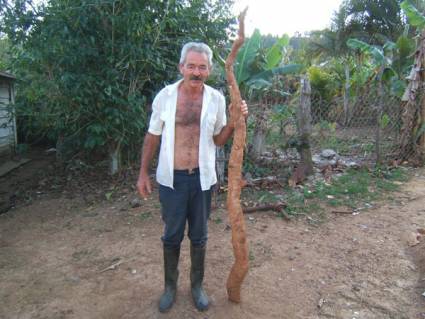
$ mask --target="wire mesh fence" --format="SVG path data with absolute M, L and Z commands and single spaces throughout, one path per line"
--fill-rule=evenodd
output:
M 379 162 L 388 162 L 396 159 L 399 151 L 399 144 L 402 122 L 402 104 L 400 99 L 389 94 L 380 95 L 377 91 L 373 90 L 344 102 L 342 97 L 334 99 L 331 104 L 326 104 L 320 98 L 312 97 L 312 124 L 311 145 L 314 152 L 323 149 L 332 149 L 340 155 L 364 164 L 373 165 Z
M 310 144 L 313 160 L 316 164 L 323 158 L 322 153 L 333 154 L 333 158 L 348 165 L 368 166 L 372 167 L 379 163 L 384 165 L 391 163 L 399 158 L 402 129 L 403 122 L 402 117 L 404 105 L 400 98 L 383 89 L 377 87 L 363 88 L 362 93 L 346 99 L 342 96 L 326 100 L 318 94 L 313 92 L 310 97 L 311 104 L 310 111 L 311 125 Z M 257 135 L 261 135 L 262 127 L 266 129 L 264 147 L 260 146 L 261 152 L 260 161 L 274 161 L 278 158 L 282 162 L 295 163 L 300 160 L 297 150 L 297 140 L 299 140 L 299 129 L 297 125 L 297 110 L 300 104 L 300 95 L 288 99 L 282 99 L 266 105 L 259 103 L 253 104 L 251 109 L 252 118 L 250 122 L 250 153 L 256 147 L 255 142 L 262 139 Z M 412 154 L 405 154 L 407 159 Z M 420 102 L 417 106 L 419 113 Z

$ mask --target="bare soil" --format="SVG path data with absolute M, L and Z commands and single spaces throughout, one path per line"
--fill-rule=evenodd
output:
M 242 303 L 234 304 L 227 300 L 225 285 L 233 260 L 231 241 L 226 212 L 222 203 L 214 210 L 210 221 L 205 286 L 212 303 L 208 311 L 201 313 L 195 310 L 190 297 L 189 280 L 189 246 L 187 238 L 183 241 L 177 302 L 168 314 L 159 314 L 156 303 L 162 291 L 162 252 L 160 239 L 162 227 L 157 193 L 138 207 L 132 207 L 137 196 L 134 186 L 136 176 L 134 172 L 124 174 L 117 180 L 91 173 L 58 172 L 51 158 L 38 158 L 0 179 L 2 200 L 14 199 L 13 208 L 0 215 L 0 319 L 42 319 L 189 318 L 283 318 L 294 319 L 333 318 L 366 319 L 370 318 L 425 319 L 425 237 L 419 238 L 420 243 L 412 247 L 408 245 L 417 230 L 425 228 L 425 169 L 417 170 L 412 178 L 392 198 L 356 215 L 327 213 L 324 223 L 315 226 L 302 219 L 289 221 L 279 218 L 272 212 L 251 213 L 246 219 L 250 251 L 250 269 L 242 290 Z

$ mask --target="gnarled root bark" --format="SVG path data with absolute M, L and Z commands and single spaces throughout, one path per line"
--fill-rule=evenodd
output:
M 227 291 L 229 300 L 239 303 L 241 300 L 240 292 L 242 283 L 248 271 L 248 245 L 247 245 L 245 224 L 240 199 L 242 180 L 242 166 L 245 142 L 246 138 L 246 126 L 245 119 L 241 112 L 241 107 L 242 99 L 240 93 L 233 71 L 233 64 L 239 49 L 242 45 L 244 41 L 244 21 L 247 9 L 245 9 L 239 17 L 239 32 L 238 37 L 233 44 L 232 49 L 226 61 L 225 67 L 232 105 L 230 118 L 235 124 L 235 129 L 228 170 L 228 181 L 229 187 L 227 201 L 229 219 L 232 229 L 232 242 L 235 258 L 235 262 L 232 268 L 227 281 Z

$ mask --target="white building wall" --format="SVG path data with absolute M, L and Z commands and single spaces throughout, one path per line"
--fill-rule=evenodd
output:
M 16 139 L 15 119 L 13 118 L 11 113 L 9 109 L 11 102 L 13 102 L 13 96 L 12 82 L 5 79 L 0 78 L 0 156 L 10 153 L 15 147 Z

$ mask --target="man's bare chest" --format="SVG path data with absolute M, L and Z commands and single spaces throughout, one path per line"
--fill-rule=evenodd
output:
M 202 108 L 202 99 L 187 99 L 181 98 L 183 99 L 178 99 L 177 103 L 176 114 L 176 125 L 181 126 L 199 127 Z

